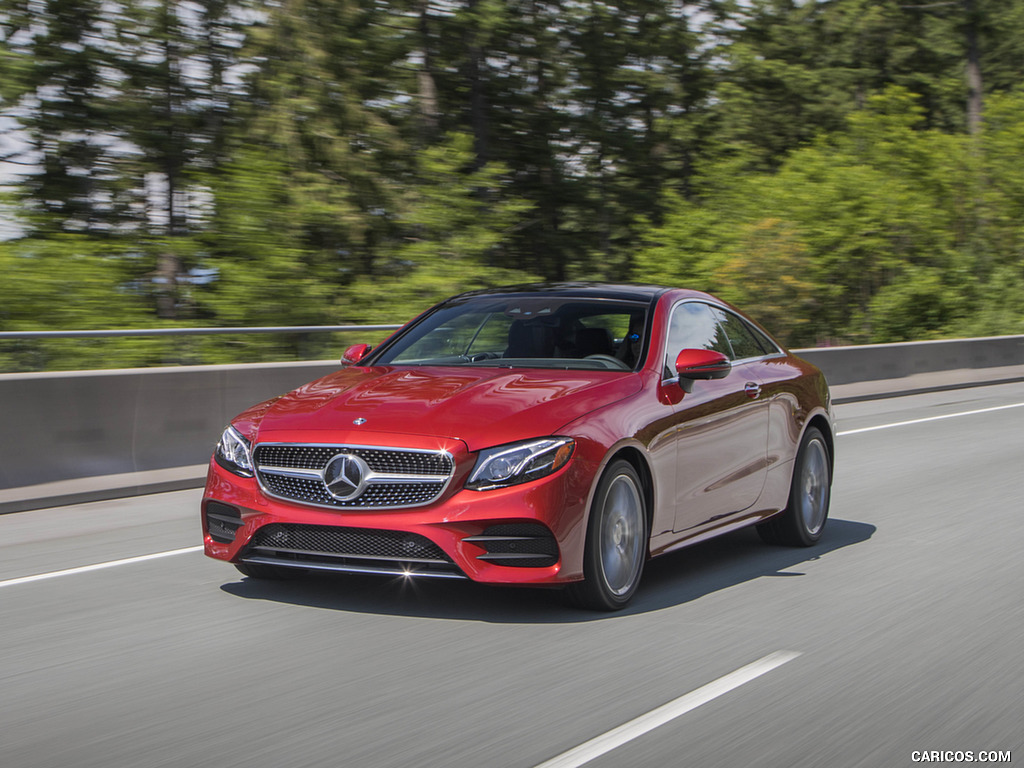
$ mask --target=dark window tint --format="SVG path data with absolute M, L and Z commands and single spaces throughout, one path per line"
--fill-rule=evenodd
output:
M 772 341 L 769 337 L 757 328 L 747 323 L 746 325 L 764 350 L 765 354 L 773 354 L 780 353 L 781 350 L 776 343 Z
M 715 308 L 713 312 L 723 327 L 732 347 L 733 359 L 742 359 L 763 356 L 767 353 L 753 333 L 750 327 L 739 317 L 729 312 Z
M 634 302 L 524 294 L 511 297 L 482 297 L 440 307 L 414 326 L 401 333 L 373 360 L 371 364 L 505 366 L 548 367 L 585 370 L 629 370 L 636 366 L 638 355 L 643 346 L 646 306 Z

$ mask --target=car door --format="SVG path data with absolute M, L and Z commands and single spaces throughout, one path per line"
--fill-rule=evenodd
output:
M 715 350 L 734 360 L 733 368 L 725 378 L 693 381 L 693 387 L 674 406 L 672 431 L 677 463 L 675 507 L 675 531 L 692 533 L 748 508 L 757 500 L 765 481 L 768 428 L 768 410 L 760 395 L 760 384 L 751 365 L 733 349 L 720 309 L 699 301 L 682 301 L 674 307 L 670 317 L 665 358 L 665 377 L 675 376 L 674 359 L 683 348 Z

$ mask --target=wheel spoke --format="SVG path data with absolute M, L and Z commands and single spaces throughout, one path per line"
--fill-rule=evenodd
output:
M 807 444 L 800 487 L 802 491 L 799 501 L 801 518 L 807 532 L 813 534 L 818 532 L 824 523 L 825 514 L 828 507 L 829 481 L 829 474 L 826 449 L 820 440 L 814 439 Z
M 616 595 L 624 594 L 632 589 L 638 576 L 644 551 L 643 532 L 643 507 L 638 487 L 627 475 L 620 475 L 614 479 L 606 495 L 602 511 L 600 545 L 603 576 L 608 588 Z

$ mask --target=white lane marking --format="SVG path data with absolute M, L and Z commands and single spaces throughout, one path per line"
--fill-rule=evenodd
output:
M 836 436 L 841 436 L 873 431 L 921 423 L 973 415 L 1021 407 L 1024 407 L 1024 403 L 1012 404 L 956 413 L 899 422 L 838 432 Z
M 799 656 L 801 652 L 789 651 L 777 651 L 659 707 L 639 717 L 536 766 L 536 768 L 577 768 L 654 729 L 759 677 Z
M 64 576 L 71 575 L 151 560 L 187 553 L 202 551 L 203 545 L 196 546 L 134 557 L 57 571 L 0 581 L 0 588 L 22 584 Z

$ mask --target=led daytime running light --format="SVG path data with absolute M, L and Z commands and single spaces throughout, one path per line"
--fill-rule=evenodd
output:
M 217 461 L 221 466 L 234 474 L 244 477 L 251 477 L 255 474 L 248 441 L 232 426 L 228 426 L 223 432 L 214 454 Z
M 466 488 L 472 490 L 485 490 L 518 484 L 550 475 L 563 467 L 571 457 L 576 443 L 570 438 L 553 437 L 534 440 L 488 449 L 481 452 Z

